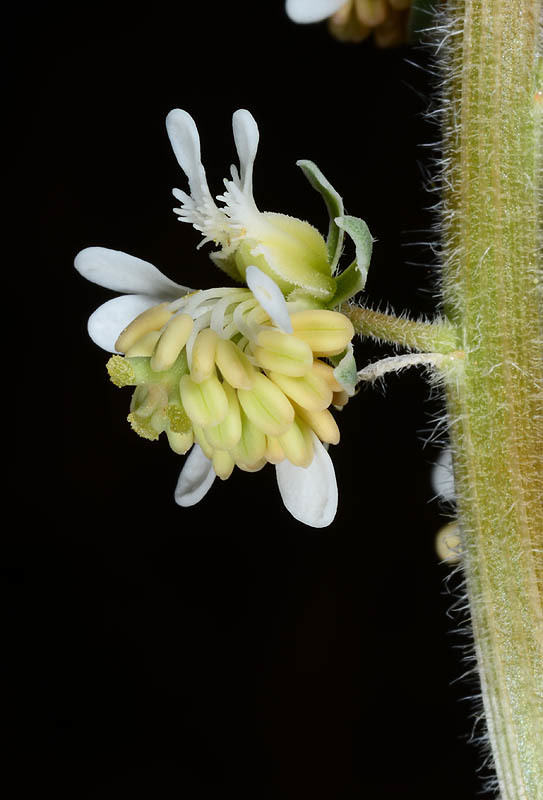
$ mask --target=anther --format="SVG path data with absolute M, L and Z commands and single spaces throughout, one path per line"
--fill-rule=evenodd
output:
M 147 309 L 139 315 L 122 331 L 115 344 L 115 349 L 122 353 L 126 353 L 128 349 L 147 333 L 154 330 L 158 331 L 166 324 L 171 317 L 172 313 L 169 307 L 169 303 L 165 302 Z
M 135 385 L 135 373 L 129 361 L 119 355 L 113 355 L 108 361 L 106 365 L 106 369 L 113 384 L 120 388 L 130 385 Z
M 192 350 L 192 357 L 190 371 L 191 378 L 196 383 L 200 383 L 209 378 L 213 374 L 215 367 L 215 358 L 218 339 L 217 333 L 210 328 L 205 328 L 197 333 Z
M 225 450 L 214 450 L 212 460 L 214 471 L 221 480 L 225 480 L 229 478 L 234 468 L 235 464 L 231 454 Z
M 287 432 L 278 438 L 286 458 L 294 465 L 306 468 L 310 465 L 313 459 L 313 441 L 310 428 L 300 419 L 296 419 Z
M 310 346 L 300 338 L 271 328 L 262 330 L 258 334 L 253 351 L 255 358 L 262 368 L 295 377 L 300 377 L 306 374 L 313 364 L 313 356 Z
M 193 318 L 187 314 L 178 314 L 168 323 L 157 343 L 150 362 L 151 369 L 156 372 L 160 372 L 169 369 L 175 362 L 181 351 L 184 347 L 189 337 L 193 327 Z
M 225 418 L 229 409 L 227 396 L 222 385 L 215 375 L 200 383 L 195 383 L 189 375 L 185 374 L 181 377 L 179 386 L 182 402 L 186 412 L 195 425 L 205 428 L 220 424 Z
M 300 406 L 296 406 L 296 410 L 297 416 L 301 417 L 309 426 L 321 441 L 326 443 L 335 445 L 339 443 L 340 439 L 340 432 L 337 424 L 331 412 L 327 409 L 320 411 L 308 411 Z
M 254 383 L 256 371 L 243 352 L 231 340 L 219 339 L 216 351 L 216 364 L 224 378 L 232 387 L 239 389 L 250 389 Z
M 134 357 L 149 357 L 153 354 L 156 344 L 160 337 L 160 331 L 151 331 L 143 335 L 140 339 L 139 339 L 126 351 L 125 355 L 127 358 Z
M 294 409 L 281 389 L 262 373 L 256 373 L 254 387 L 249 390 L 238 389 L 238 397 L 241 405 L 248 418 L 264 433 L 271 436 L 279 436 L 287 430 L 294 420 Z
M 222 450 L 229 450 L 235 446 L 241 438 L 242 428 L 239 404 L 237 396 L 236 390 L 228 384 L 224 382 L 223 387 L 228 399 L 228 413 L 224 420 L 218 425 L 206 428 L 205 433 L 206 438 L 212 447 Z
M 317 373 L 312 370 L 304 376 L 299 378 L 287 376 L 276 372 L 270 372 L 270 379 L 291 399 L 296 403 L 309 411 L 320 411 L 326 409 L 331 404 L 333 397 L 333 393 L 325 380 Z
M 352 323 L 346 316 L 338 312 L 321 309 L 297 311 L 290 316 L 294 332 L 297 337 L 307 342 L 316 356 L 326 356 L 337 355 L 343 352 L 355 333 Z

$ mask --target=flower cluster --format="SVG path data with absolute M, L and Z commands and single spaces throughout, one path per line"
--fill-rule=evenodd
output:
M 152 441 L 164 433 L 173 451 L 183 455 L 189 452 L 174 494 L 178 505 L 191 506 L 205 495 L 216 477 L 226 480 L 235 467 L 253 473 L 268 463 L 275 464 L 279 489 L 286 508 L 299 520 L 316 528 L 331 524 L 337 509 L 337 487 L 327 445 L 339 443 L 339 430 L 330 408 L 341 408 L 354 393 L 357 376 L 352 344 L 354 330 L 349 318 L 333 309 L 364 286 L 371 250 L 371 237 L 363 221 L 344 215 L 341 199 L 312 162 L 298 162 L 311 183 L 323 196 L 331 217 L 327 241 L 308 223 L 284 215 L 258 211 L 252 195 L 252 169 L 258 142 L 258 127 L 248 111 L 235 112 L 232 126 L 241 169 L 234 168 L 217 205 L 210 193 L 200 155 L 200 142 L 195 123 L 187 113 L 177 109 L 167 116 L 167 129 L 175 154 L 188 179 L 190 193 L 173 190 L 181 206 L 175 210 L 180 220 L 192 224 L 203 236 L 201 244 L 212 242 L 217 246 L 211 259 L 240 285 L 195 291 L 169 280 L 151 264 L 121 252 L 98 247 L 87 247 L 76 256 L 75 267 L 88 280 L 123 293 L 99 307 L 88 321 L 89 334 L 97 344 L 114 354 L 106 365 L 114 385 L 134 387 L 128 420 L 137 434 Z M 344 272 L 337 272 L 344 231 L 354 239 L 357 258 Z

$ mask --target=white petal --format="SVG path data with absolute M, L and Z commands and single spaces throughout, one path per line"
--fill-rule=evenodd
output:
M 248 286 L 259 303 L 268 314 L 279 329 L 286 333 L 293 333 L 292 323 L 290 319 L 286 302 L 281 291 L 275 282 L 267 275 L 255 266 L 251 265 L 246 268 L 246 281 Z
M 432 486 L 436 494 L 446 501 L 454 501 L 456 497 L 453 470 L 451 450 L 447 446 L 440 454 L 436 463 L 433 468 L 431 479 Z
M 192 291 L 172 281 L 161 273 L 155 266 L 148 262 L 120 251 L 99 247 L 88 247 L 77 254 L 74 265 L 80 274 L 88 280 L 109 289 L 127 294 L 142 294 L 153 295 L 159 300 L 172 299 L 186 293 Z
M 167 114 L 166 123 L 167 131 L 173 150 L 178 162 L 188 179 L 192 198 L 197 207 L 202 207 L 209 203 L 214 204 L 208 187 L 204 169 L 201 160 L 200 138 L 195 122 L 188 113 L 180 109 L 174 109 Z
M 282 498 L 286 508 L 297 520 L 309 526 L 317 528 L 325 527 L 331 524 L 335 517 L 338 501 L 338 491 L 334 468 L 329 454 L 318 438 L 313 433 L 314 445 L 314 458 L 309 467 L 305 468 L 292 465 L 287 459 L 277 464 L 276 471 L 277 481 Z
M 90 317 L 88 321 L 88 332 L 91 339 L 98 345 L 109 352 L 116 353 L 115 344 L 122 330 L 140 314 L 148 308 L 157 304 L 157 298 L 146 295 L 124 295 L 112 299 L 101 305 Z
M 253 166 L 258 147 L 259 137 L 259 132 L 257 124 L 250 112 L 244 109 L 239 109 L 234 113 L 232 122 L 233 128 L 234 139 L 240 163 L 240 174 L 242 190 L 247 195 L 252 198 L 252 184 Z
M 211 462 L 204 454 L 198 444 L 195 444 L 186 460 L 183 468 L 180 474 L 174 495 L 175 502 L 180 506 L 187 507 L 194 505 L 200 501 L 207 493 L 211 487 L 215 479 L 216 475 Z
M 310 23 L 320 21 L 330 16 L 344 4 L 346 0 L 286 0 L 286 13 L 295 23 Z

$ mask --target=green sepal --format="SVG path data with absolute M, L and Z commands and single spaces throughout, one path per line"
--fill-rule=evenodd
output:
M 350 398 L 355 394 L 358 380 L 357 367 L 354 356 L 353 347 L 350 343 L 345 351 L 341 355 L 334 358 L 332 363 L 336 363 L 333 373 L 335 378 Z
M 322 196 L 327 208 L 330 219 L 326 244 L 328 253 L 331 273 L 336 269 L 341 253 L 343 241 L 343 231 L 336 222 L 336 218 L 343 216 L 343 202 L 342 198 L 314 163 L 308 160 L 298 160 L 297 163 L 310 183 Z
M 371 259 L 373 240 L 367 225 L 362 219 L 346 215 L 334 219 L 340 229 L 348 233 L 355 245 L 355 260 L 341 273 L 336 276 L 336 293 L 327 307 L 331 308 L 339 305 L 364 289 Z

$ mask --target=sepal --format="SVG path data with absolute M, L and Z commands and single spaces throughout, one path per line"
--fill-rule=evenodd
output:
M 343 229 L 337 224 L 337 218 L 343 218 L 343 202 L 342 198 L 315 164 L 309 160 L 298 160 L 297 163 L 310 183 L 321 195 L 326 205 L 330 217 L 329 228 L 326 242 L 331 272 L 332 274 L 336 268 L 341 254 L 343 242 Z

